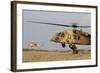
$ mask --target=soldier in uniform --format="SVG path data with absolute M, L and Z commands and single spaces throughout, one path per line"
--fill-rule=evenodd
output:
M 77 48 L 75 44 L 69 44 L 69 49 L 70 47 L 73 51 L 73 54 L 77 54 L 78 52 Z

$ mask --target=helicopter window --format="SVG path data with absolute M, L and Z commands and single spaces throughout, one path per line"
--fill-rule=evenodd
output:
M 61 36 L 64 37 L 66 35 L 62 32 L 59 32 L 58 34 L 57 32 L 57 36 Z
M 80 36 L 76 35 L 74 35 L 74 39 L 79 40 L 80 40 Z
M 58 35 L 57 36 L 61 35 L 61 32 L 60 32 L 56 34 Z
M 63 33 L 60 35 L 63 37 L 66 35 Z
M 80 36 L 78 36 L 78 40 L 80 40 Z
M 57 38 L 56 36 L 55 40 L 59 40 L 58 36 Z

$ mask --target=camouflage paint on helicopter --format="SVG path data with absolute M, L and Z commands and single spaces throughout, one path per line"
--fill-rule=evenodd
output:
M 66 30 L 62 32 L 60 32 L 58 33 L 53 36 L 51 36 L 51 41 L 53 41 L 57 43 L 70 44 L 84 45 L 90 45 L 91 41 L 89 40 L 91 39 L 90 34 L 79 30 L 73 29 L 68 29 L 70 30 Z

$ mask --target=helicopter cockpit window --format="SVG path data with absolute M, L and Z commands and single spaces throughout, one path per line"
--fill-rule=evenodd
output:
M 63 33 L 60 35 L 63 37 L 66 35 Z
M 59 33 L 55 34 L 58 36 L 62 34 L 60 31 Z
M 58 35 L 57 36 L 65 37 L 64 36 L 66 35 L 62 32 L 60 32 L 56 34 Z

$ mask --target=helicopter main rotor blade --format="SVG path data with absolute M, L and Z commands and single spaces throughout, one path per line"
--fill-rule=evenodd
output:
M 43 24 L 54 25 L 67 27 L 70 27 L 70 25 L 65 25 L 53 23 L 49 23 L 43 22 L 32 21 L 28 21 L 26 22 L 38 23 Z
M 90 28 L 90 26 L 79 26 L 72 24 L 74 25 L 66 25 L 54 23 L 50 23 L 44 22 L 32 21 L 26 21 L 28 22 L 35 23 L 44 24 L 53 25 L 60 26 L 69 27 L 78 28 L 76 27 L 81 28 Z

